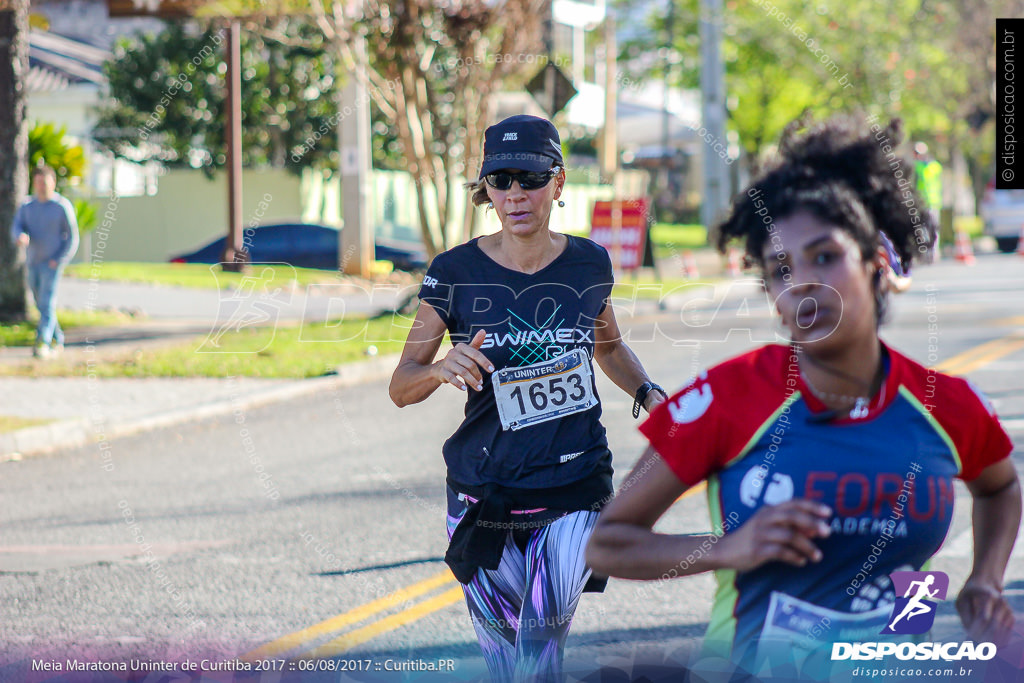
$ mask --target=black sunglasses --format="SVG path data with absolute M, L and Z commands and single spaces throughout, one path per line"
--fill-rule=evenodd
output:
M 501 191 L 505 191 L 511 188 L 513 180 L 517 180 L 522 190 L 533 190 L 541 188 L 547 185 L 553 177 L 557 176 L 562 170 L 556 166 L 546 171 L 540 172 L 521 172 L 517 173 L 499 172 L 486 175 L 484 180 L 492 187 Z

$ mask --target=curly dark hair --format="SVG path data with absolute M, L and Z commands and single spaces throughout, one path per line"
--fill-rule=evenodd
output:
M 915 188 L 913 166 L 894 152 L 903 138 L 901 119 L 893 119 L 885 127 L 875 124 L 869 128 L 849 117 L 836 117 L 815 125 L 806 115 L 789 124 L 782 134 L 777 160 L 733 200 L 728 217 L 718 228 L 717 247 L 724 253 L 733 240 L 744 240 L 747 262 L 765 268 L 764 248 L 773 223 L 803 211 L 846 231 L 855 239 L 865 260 L 872 258 L 881 243 L 880 231 L 887 235 L 906 270 L 913 259 L 927 251 L 935 242 L 936 226 Z

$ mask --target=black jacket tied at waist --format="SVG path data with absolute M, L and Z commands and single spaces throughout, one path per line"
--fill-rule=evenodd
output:
M 611 499 L 613 490 L 610 472 L 602 472 L 564 486 L 539 489 L 521 489 L 490 483 L 481 487 L 462 484 L 448 477 L 447 483 L 456 492 L 477 499 L 468 508 L 453 533 L 444 559 L 460 583 L 468 584 L 479 568 L 497 570 L 504 550 L 506 536 L 513 527 L 511 510 L 518 509 L 546 508 L 567 512 L 601 510 Z M 596 588 L 588 582 L 588 591 Z

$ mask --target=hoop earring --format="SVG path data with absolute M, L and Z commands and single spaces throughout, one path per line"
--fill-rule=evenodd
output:
M 493 202 L 489 202 L 487 205 L 486 209 L 489 210 L 493 210 L 494 208 Z
M 563 207 L 565 206 L 565 202 L 563 200 L 559 199 L 557 203 L 559 207 Z

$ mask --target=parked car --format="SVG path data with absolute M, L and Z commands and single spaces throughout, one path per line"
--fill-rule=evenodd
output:
M 380 260 L 392 261 L 395 269 L 410 272 L 426 270 L 426 255 L 421 243 L 408 242 L 376 238 L 375 243 L 375 259 Z
M 339 235 L 337 229 L 317 224 L 275 224 L 246 229 L 243 236 L 252 262 L 270 262 L 285 263 L 298 267 L 334 270 L 339 266 Z M 375 259 L 391 261 L 396 269 L 408 271 L 423 270 L 426 266 L 426 256 L 421 244 L 378 240 L 375 244 Z M 169 259 L 175 263 L 220 263 L 227 237 L 221 237 L 195 251 Z
M 1017 249 L 1021 230 L 1024 225 L 1024 190 L 995 189 L 993 179 L 986 187 L 981 207 L 981 213 L 984 224 L 984 233 L 995 238 L 999 249 L 1004 252 L 1011 252 Z

